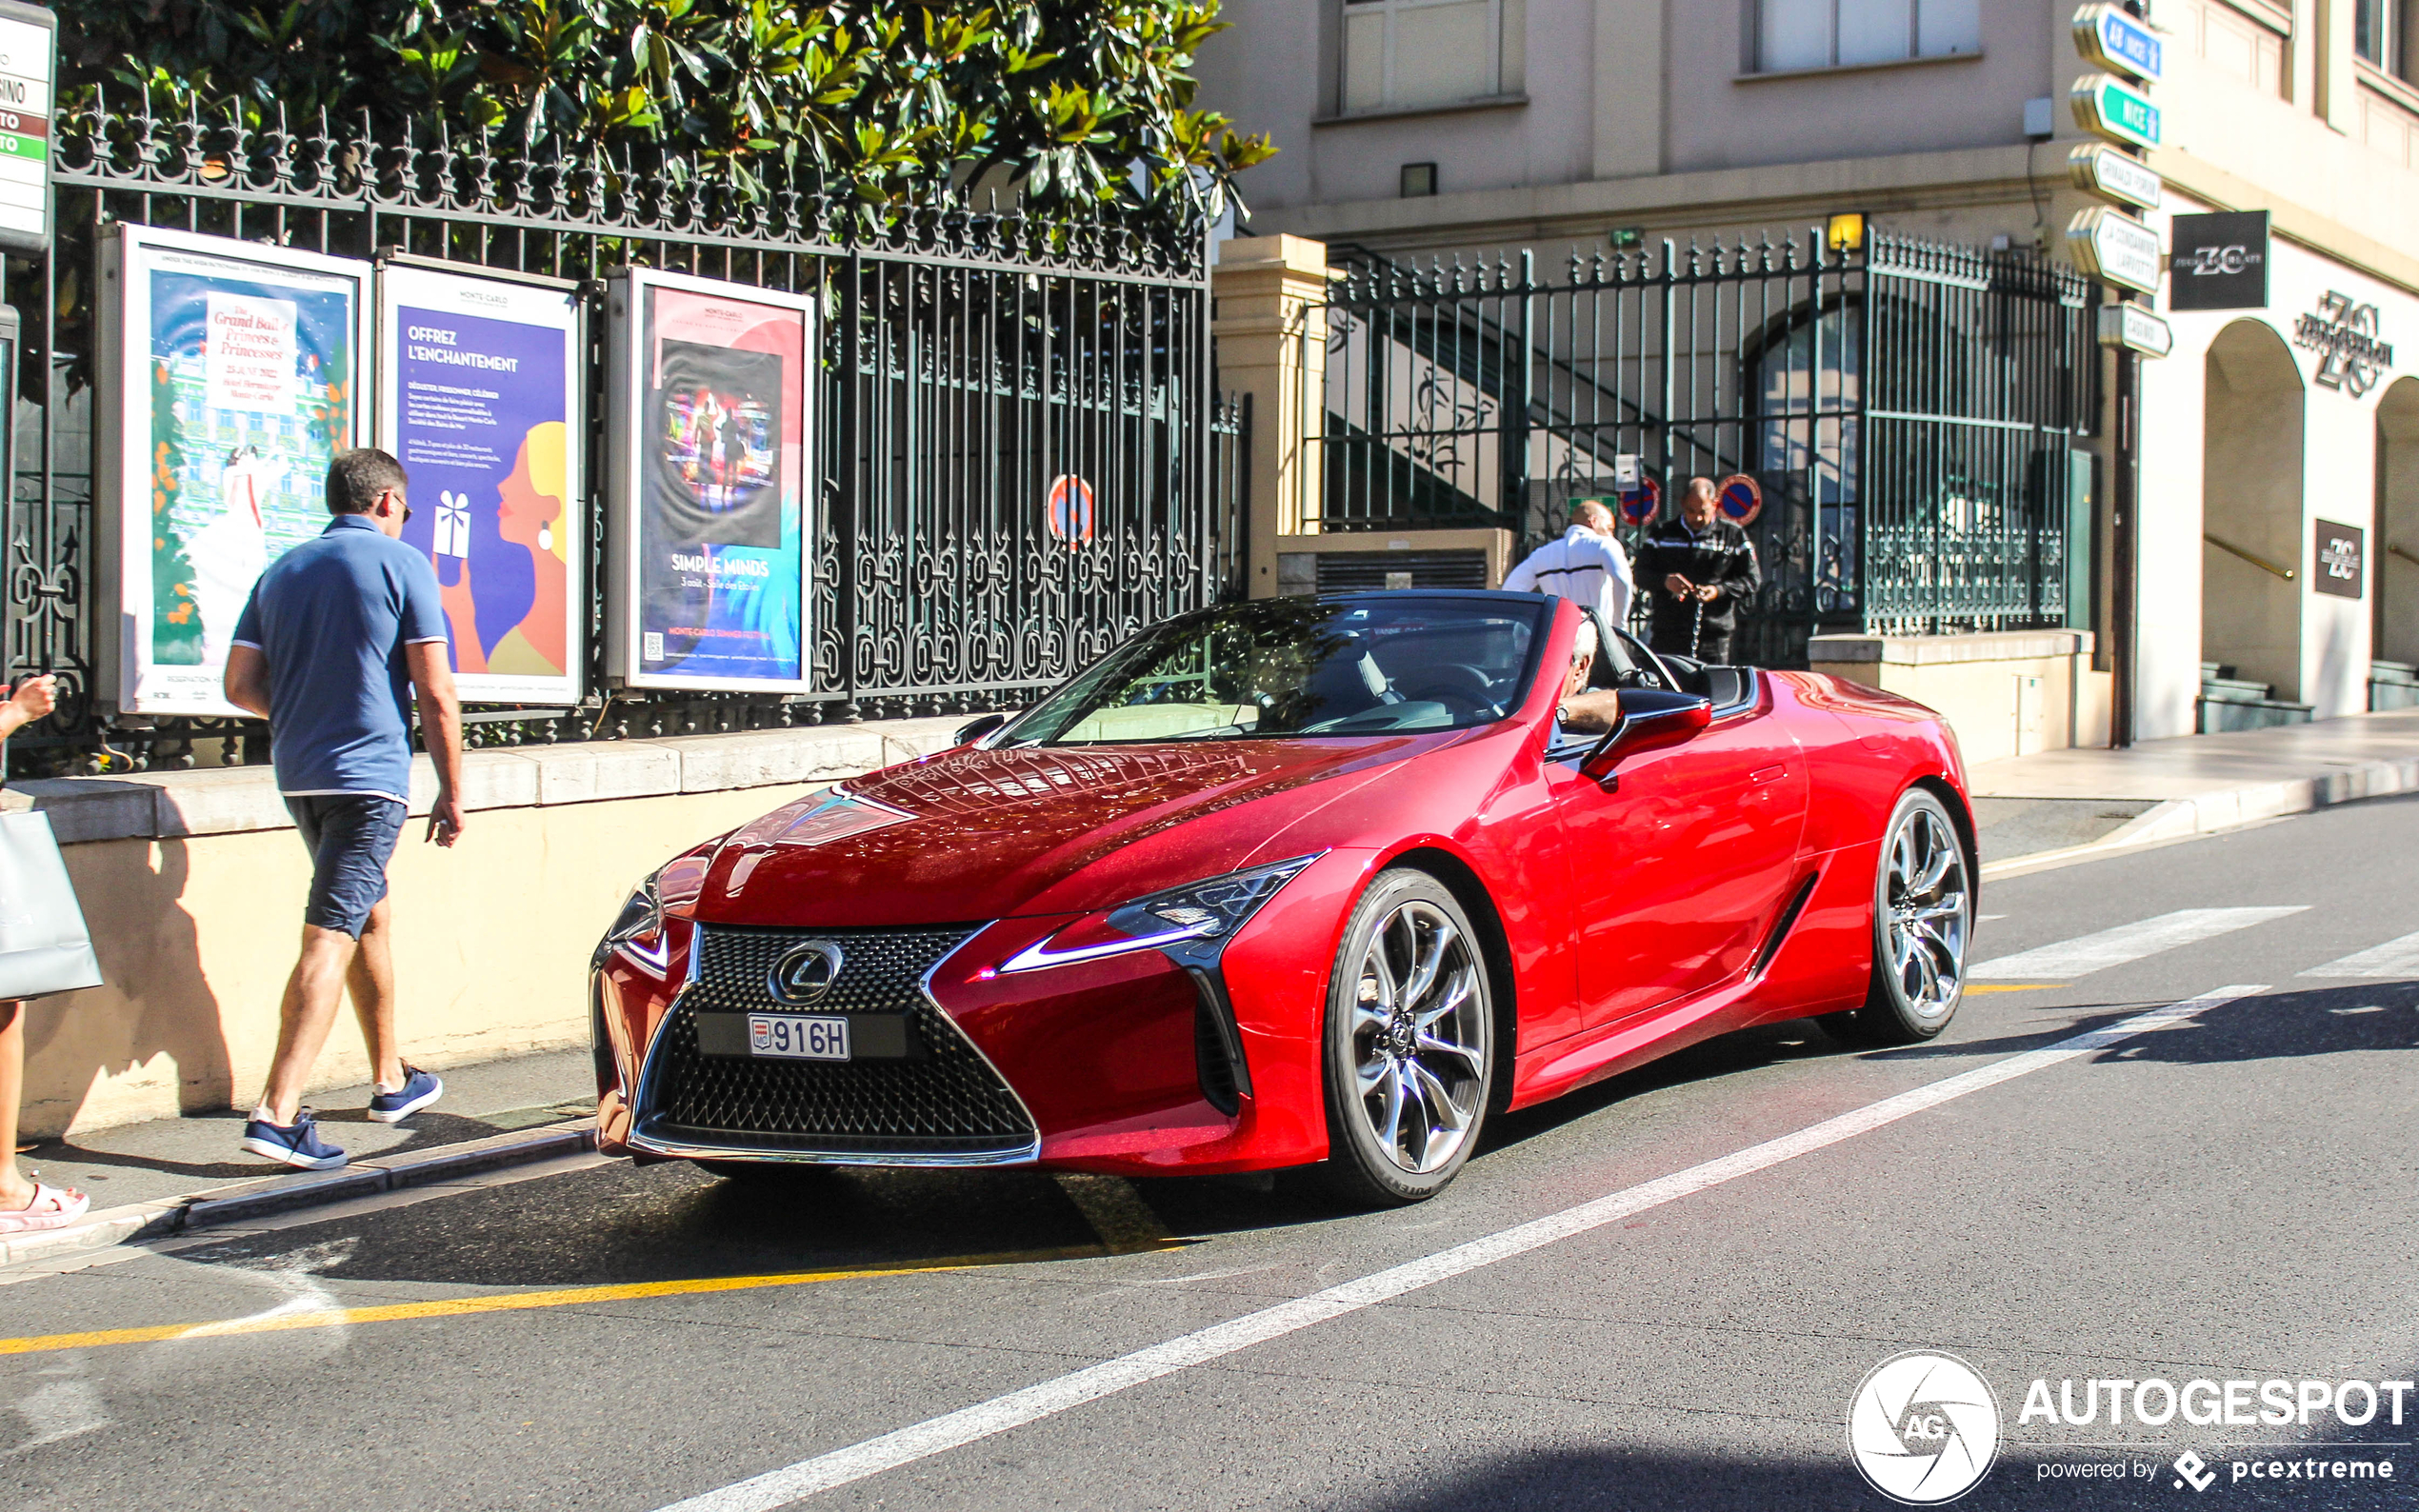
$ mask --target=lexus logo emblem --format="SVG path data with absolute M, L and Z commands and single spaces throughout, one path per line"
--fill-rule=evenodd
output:
M 786 1004 L 804 1005 L 820 999 L 837 980 L 845 958 L 839 945 L 827 941 L 809 941 L 787 951 L 775 964 L 769 974 L 768 988 L 773 998 Z

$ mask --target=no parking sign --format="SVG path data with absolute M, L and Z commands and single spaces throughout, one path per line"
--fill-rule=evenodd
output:
M 1643 526 L 1653 518 L 1659 508 L 1661 493 L 1659 483 L 1650 476 L 1640 475 L 1633 484 L 1624 485 L 1616 494 L 1618 513 L 1623 522 L 1632 527 Z
M 1716 498 L 1717 507 L 1723 517 L 1743 527 L 1751 525 L 1760 514 L 1764 503 L 1760 486 L 1753 478 L 1745 474 L 1734 474 L 1724 479 L 1718 487 Z
M 1052 536 L 1073 547 L 1090 542 L 1094 534 L 1095 501 L 1092 487 L 1079 476 L 1066 473 L 1053 479 L 1049 488 L 1046 501 L 1048 527 Z

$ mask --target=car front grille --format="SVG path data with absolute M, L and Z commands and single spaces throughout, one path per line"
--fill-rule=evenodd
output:
M 641 1083 L 635 1130 L 643 1143 L 716 1152 L 974 1163 L 1028 1156 L 1037 1146 L 1038 1133 L 1020 1101 L 960 1030 L 921 990 L 925 975 L 973 932 L 966 929 L 810 931 L 703 926 L 698 930 L 698 970 L 659 1032 Z M 698 1012 L 904 1013 L 909 1040 L 907 1058 L 830 1063 L 706 1055 L 699 1050 Z M 803 1009 L 774 1000 L 768 983 L 771 968 L 791 947 L 810 940 L 836 943 L 844 955 L 841 969 L 825 994 Z

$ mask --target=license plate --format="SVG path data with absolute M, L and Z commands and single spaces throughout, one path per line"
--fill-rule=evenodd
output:
M 837 1017 L 751 1014 L 748 1016 L 749 1052 L 752 1057 L 841 1061 L 850 1060 L 848 1019 Z

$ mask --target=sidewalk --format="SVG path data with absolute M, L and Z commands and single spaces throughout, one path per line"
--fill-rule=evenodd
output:
M 0 1266 L 64 1254 L 403 1187 L 573 1152 L 591 1144 L 593 1074 L 589 1049 L 584 1047 L 447 1069 L 447 1096 L 436 1105 L 394 1125 L 371 1123 L 361 1114 L 371 1089 L 365 1084 L 312 1094 L 324 1137 L 349 1151 L 350 1164 L 328 1172 L 294 1172 L 241 1150 L 245 1113 L 233 1111 L 129 1124 L 42 1143 L 18 1160 L 49 1184 L 83 1189 L 90 1199 L 90 1213 L 76 1228 L 0 1240 Z
M 2351 716 L 2275 728 L 2144 742 L 2127 751 L 2076 747 L 1981 763 L 1969 772 L 1986 867 L 2038 863 L 2075 852 L 2182 838 L 2346 802 L 2419 791 L 2419 708 Z

